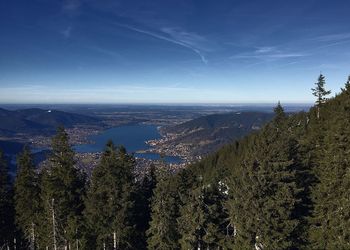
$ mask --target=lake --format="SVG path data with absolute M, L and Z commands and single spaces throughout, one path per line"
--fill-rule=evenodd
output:
M 108 140 L 112 140 L 116 146 L 122 145 L 126 148 L 129 153 L 133 153 L 140 150 L 145 150 L 151 147 L 144 142 L 153 139 L 160 139 L 161 137 L 158 131 L 157 126 L 153 125 L 139 124 L 133 124 L 131 125 L 127 125 L 115 127 L 104 131 L 96 135 L 93 135 L 87 138 L 93 143 L 89 144 L 78 145 L 73 148 L 78 152 L 83 153 L 90 152 L 90 153 L 103 151 Z M 160 155 L 153 153 L 135 153 L 136 158 L 137 157 L 155 160 L 160 159 Z M 178 163 L 182 161 L 181 158 L 172 156 L 165 156 L 165 161 L 169 163 Z

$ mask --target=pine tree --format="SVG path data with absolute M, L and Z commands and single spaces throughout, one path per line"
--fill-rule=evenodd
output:
M 84 208 L 82 198 L 84 194 L 85 182 L 84 176 L 75 166 L 74 152 L 69 143 L 69 138 L 63 127 L 58 129 L 57 135 L 52 140 L 52 153 L 49 159 L 50 165 L 44 170 L 42 180 L 41 191 L 41 195 L 43 210 L 43 216 L 40 225 L 42 227 L 40 230 L 43 235 L 43 242 L 40 244 L 56 249 L 73 247 L 78 248 L 81 243 L 82 213 Z
M 13 243 L 15 235 L 14 224 L 14 220 L 13 195 L 12 188 L 8 170 L 7 164 L 4 158 L 4 155 L 0 149 L 0 249 L 3 249 L 13 247 L 12 243 Z
M 298 186 L 297 176 L 298 164 L 296 160 L 296 143 L 290 136 L 290 129 L 286 119 L 280 119 L 284 114 L 277 111 L 274 121 L 263 129 L 259 145 L 259 151 L 256 158 L 257 164 L 256 173 L 260 191 L 257 200 L 259 205 L 256 214 L 257 223 L 256 234 L 256 246 L 269 249 L 293 249 L 298 248 L 300 219 L 296 213 L 300 202 L 299 194 L 302 190 L 302 187 Z M 274 110 L 280 110 L 279 107 Z
M 152 202 L 152 210 L 150 226 L 149 230 L 147 231 L 148 239 L 147 241 L 148 245 L 148 249 L 157 249 L 162 250 L 173 249 L 177 249 L 181 248 L 178 241 L 180 236 L 178 230 L 177 218 L 179 217 L 179 197 L 176 191 L 177 187 L 174 181 L 175 180 L 171 178 L 170 174 L 163 171 L 158 174 L 157 185 L 154 191 L 154 194 Z
M 314 249 L 346 249 L 350 248 L 350 233 L 348 229 L 350 225 L 350 197 L 347 191 L 350 187 L 350 153 L 348 147 L 350 139 L 349 118 L 350 120 L 350 104 L 349 79 L 341 93 L 336 99 L 329 101 L 326 111 L 327 119 L 325 126 L 325 130 L 317 132 L 322 133 L 329 131 L 324 135 L 323 156 L 319 161 L 317 174 L 318 182 L 313 191 L 315 205 L 313 214 L 311 232 L 310 234 Z
M 350 90 L 350 75 L 349 75 L 346 83 L 345 84 L 344 88 L 342 88 L 342 92 L 345 93 L 349 92 Z
M 251 249 L 253 248 L 256 241 L 256 231 L 258 224 L 256 213 L 260 208 L 261 189 L 259 184 L 257 172 L 258 166 L 256 159 L 257 148 L 256 147 L 258 138 L 255 134 L 241 141 L 235 148 L 235 153 L 234 158 L 229 158 L 229 163 L 231 166 L 231 173 L 228 179 L 229 195 L 226 205 L 230 218 L 230 224 L 233 228 L 233 240 L 234 248 Z
M 133 221 L 134 203 L 134 183 L 133 176 L 134 160 L 132 156 L 128 155 L 123 147 L 116 149 L 113 142 L 109 141 L 103 154 L 100 164 L 93 170 L 90 186 L 87 194 L 85 216 L 91 231 L 93 235 L 94 241 L 97 241 L 97 248 L 118 249 L 132 249 L 132 240 L 134 229 Z
M 203 237 L 205 233 L 204 228 L 205 213 L 203 209 L 204 209 L 204 195 L 201 188 L 196 188 L 198 189 L 192 190 L 187 203 L 183 205 L 180 209 L 180 216 L 178 220 L 181 237 L 180 242 L 182 249 L 200 249 L 204 246 L 203 241 Z
M 286 115 L 282 106 L 280 102 L 279 101 L 277 105 L 274 109 L 275 116 L 274 119 L 277 124 L 282 123 L 284 119 L 285 121 Z
M 146 232 L 149 228 L 149 224 L 151 219 L 151 201 L 155 188 L 157 184 L 156 175 L 156 170 L 153 164 L 142 179 L 142 180 L 137 183 L 137 188 L 135 202 L 135 217 L 136 231 L 139 233 L 138 238 L 135 243 L 137 244 L 137 249 L 146 249 L 147 247 L 146 236 Z
M 230 223 L 228 212 L 224 205 L 227 199 L 227 188 L 225 184 L 220 181 L 214 183 L 210 185 L 205 188 L 204 198 L 205 224 L 205 234 L 203 237 L 203 241 L 207 249 L 219 249 L 230 248 L 234 245 L 233 233 L 233 229 Z
M 292 249 L 297 248 L 299 241 L 300 216 L 295 212 L 299 209 L 301 188 L 298 181 L 298 173 L 299 163 L 296 157 L 296 143 L 291 136 L 292 132 L 290 125 L 281 105 L 279 103 L 275 109 L 275 118 L 271 123 L 264 127 L 260 133 L 249 137 L 236 147 L 235 165 L 232 166 L 233 170 L 233 175 L 229 183 L 229 199 L 227 203 L 228 210 L 234 230 L 234 241 L 235 247 L 246 249 L 256 248 L 257 249 Z
M 17 225 L 24 235 L 28 243 L 28 249 L 35 249 L 36 243 L 36 239 L 37 231 L 36 229 L 38 221 L 38 216 L 40 209 L 39 205 L 40 201 L 39 198 L 40 190 L 38 184 L 38 178 L 29 148 L 25 147 L 24 151 L 18 156 L 17 163 L 18 170 L 15 182 L 15 198 L 16 220 Z
M 227 211 L 223 204 L 226 200 L 226 186 L 221 184 L 209 185 L 200 184 L 198 188 L 192 190 L 186 203 L 180 209 L 179 225 L 181 237 L 180 242 L 182 249 L 222 249 L 232 247 L 233 239 L 232 237 L 233 231 L 230 225 Z
M 317 99 L 316 101 L 317 109 L 317 117 L 319 120 L 320 116 L 320 107 L 326 100 L 326 96 L 330 94 L 332 92 L 330 91 L 325 89 L 325 83 L 326 85 L 325 78 L 321 73 L 320 75 L 317 82 L 314 84 L 316 85 L 315 88 L 312 88 L 313 94 Z

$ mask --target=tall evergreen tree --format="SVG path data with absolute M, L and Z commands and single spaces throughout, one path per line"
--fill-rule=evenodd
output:
M 134 202 L 133 198 L 134 188 L 133 170 L 134 166 L 134 158 L 127 154 L 125 148 L 121 147 L 117 150 L 112 141 L 108 141 L 100 163 L 93 171 L 90 186 L 87 194 L 85 215 L 94 239 L 97 243 L 96 248 L 102 249 L 129 249 L 133 248 L 133 239 L 134 227 L 133 220 Z
M 320 108 L 322 104 L 326 101 L 326 96 L 330 94 L 331 92 L 330 90 L 326 90 L 325 87 L 326 82 L 325 81 L 325 77 L 321 74 L 320 73 L 318 80 L 315 84 L 315 88 L 312 88 L 313 94 L 317 99 L 316 101 L 317 109 L 317 117 L 319 120 L 320 116 Z
M 155 188 L 157 183 L 156 176 L 156 170 L 153 164 L 142 179 L 142 180 L 137 183 L 137 187 L 135 203 L 135 217 L 136 231 L 139 233 L 137 242 L 137 249 L 146 249 L 147 247 L 146 236 L 146 232 L 149 228 L 149 224 L 151 219 L 151 201 L 153 194 Z
M 349 123 L 350 115 L 350 101 L 349 80 L 336 100 L 330 100 L 326 111 L 327 119 L 325 126 L 327 132 L 324 136 L 323 157 L 319 161 L 317 174 L 318 182 L 313 191 L 315 206 L 312 221 L 312 226 L 310 234 L 314 249 L 346 249 L 350 248 L 350 233 L 348 229 L 350 225 L 350 197 L 347 191 L 350 187 L 350 153 L 348 148 L 350 135 Z M 325 131 L 317 131 L 322 134 Z
M 296 212 L 300 203 L 299 194 L 302 190 L 302 187 L 298 186 L 297 175 L 298 163 L 296 160 L 296 143 L 290 136 L 291 132 L 286 119 L 280 119 L 285 116 L 283 112 L 276 112 L 275 120 L 263 129 L 261 136 L 259 150 L 257 156 L 257 169 L 256 171 L 258 183 L 260 187 L 259 195 L 257 199 L 259 207 L 256 213 L 257 224 L 256 233 L 256 246 L 265 249 L 297 249 L 300 240 L 298 236 L 300 220 Z M 279 104 L 275 110 L 280 111 Z
M 174 181 L 171 177 L 169 173 L 163 171 L 159 173 L 158 172 L 157 185 L 155 189 L 152 204 L 152 210 L 150 226 L 149 230 L 147 231 L 148 239 L 148 249 L 157 249 L 161 250 L 172 249 L 180 249 L 179 241 L 179 237 L 180 237 L 178 229 L 177 219 L 179 216 L 179 196 L 178 196 L 176 183 Z
M 274 109 L 275 116 L 274 119 L 275 120 L 277 124 L 279 124 L 283 122 L 284 119 L 285 121 L 286 115 L 282 106 L 280 102 L 279 101 L 277 105 Z
M 226 200 L 227 193 L 227 189 L 225 184 L 220 181 L 219 183 L 214 183 L 206 187 L 205 192 L 204 199 L 206 219 L 205 224 L 205 234 L 203 240 L 207 249 L 220 249 L 228 248 L 232 247 L 233 243 L 233 229 L 230 224 L 230 221 L 228 217 L 228 212 L 224 204 Z
M 233 232 L 224 203 L 226 200 L 226 186 L 221 183 L 220 184 L 208 185 L 201 185 L 197 188 L 192 190 L 189 198 L 185 204 L 180 209 L 179 225 L 181 237 L 180 242 L 182 249 L 223 249 L 232 247 L 233 240 L 232 236 Z
M 16 222 L 19 228 L 23 232 L 24 236 L 28 243 L 28 249 L 35 249 L 36 243 L 38 216 L 40 207 L 39 206 L 40 202 L 39 198 L 40 190 L 38 184 L 38 176 L 34 166 L 31 154 L 29 148 L 25 147 L 23 152 L 18 156 L 17 163 L 17 169 L 18 169 L 14 187 L 15 195 Z
M 183 205 L 180 209 L 180 216 L 178 220 L 181 237 L 179 241 L 182 249 L 200 249 L 204 248 L 203 237 L 205 234 L 205 227 L 204 194 L 202 186 L 191 191 L 187 203 Z
M 74 152 L 69 143 L 69 138 L 63 127 L 59 127 L 57 134 L 52 140 L 52 153 L 49 159 L 49 166 L 44 170 L 42 180 L 41 191 L 41 195 L 43 210 L 43 215 L 42 219 L 45 220 L 40 223 L 43 242 L 40 244 L 55 249 L 77 247 L 81 244 L 82 213 L 84 206 L 82 199 L 84 194 L 85 182 L 84 176 L 75 166 Z
M 342 92 L 345 93 L 349 92 L 350 90 L 350 75 L 349 75 L 346 83 L 345 84 L 344 88 L 342 88 Z
M 242 142 L 242 146 L 237 147 L 236 165 L 233 171 L 234 175 L 230 182 L 230 198 L 227 203 L 232 223 L 234 227 L 234 242 L 236 247 L 244 249 L 250 249 L 255 247 L 257 249 L 296 249 L 299 243 L 299 218 L 296 212 L 300 203 L 300 199 L 299 194 L 302 190 L 297 180 L 297 176 L 298 162 L 296 158 L 296 144 L 291 136 L 292 131 L 282 107 L 279 103 L 275 109 L 275 117 L 273 121 L 262 129 L 258 135 L 254 135 Z
M 14 236 L 15 238 L 14 229 L 14 222 L 13 195 L 11 182 L 10 180 L 8 167 L 3 154 L 0 149 L 0 249 L 8 249 L 13 246 Z
M 257 224 L 256 213 L 260 208 L 260 204 L 259 200 L 261 189 L 258 180 L 258 176 L 256 173 L 258 166 L 255 156 L 256 154 L 257 136 L 250 136 L 241 141 L 235 148 L 235 155 L 228 160 L 231 167 L 231 173 L 228 180 L 229 192 L 229 196 L 226 205 L 230 218 L 230 223 L 233 228 L 234 244 L 234 248 L 251 249 L 253 248 L 256 241 L 256 232 Z

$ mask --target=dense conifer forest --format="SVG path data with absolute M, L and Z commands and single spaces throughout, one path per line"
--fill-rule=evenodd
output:
M 316 104 L 309 111 L 287 116 L 280 103 L 276 106 L 274 119 L 260 130 L 226 146 L 203 160 L 172 175 L 163 169 L 151 169 L 142 179 L 134 174 L 135 160 L 123 147 L 116 147 L 112 142 L 108 142 L 99 165 L 94 169 L 90 179 L 75 167 L 74 151 L 69 144 L 66 132 L 61 127 L 52 141 L 52 151 L 47 166 L 39 171 L 33 162 L 30 150 L 26 148 L 18 157 L 18 172 L 14 182 L 10 180 L 4 156 L 0 153 L 0 249 L 161 249 L 254 249 L 258 250 L 325 249 L 350 249 L 350 76 L 340 93 L 331 98 L 326 97 L 331 93 L 326 88 L 324 76 L 320 75 L 312 91 L 316 98 Z

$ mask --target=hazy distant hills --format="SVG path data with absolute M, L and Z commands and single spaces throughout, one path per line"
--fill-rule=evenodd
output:
M 273 113 L 257 112 L 237 112 L 233 113 L 226 113 L 209 115 L 200 117 L 178 125 L 171 127 L 166 127 L 166 132 L 179 133 L 188 131 L 192 131 L 198 129 L 204 130 L 211 133 L 215 132 L 215 130 L 220 129 L 238 128 L 243 129 L 248 129 L 254 126 L 260 126 L 268 121 L 273 117 Z
M 71 127 L 75 125 L 84 124 L 93 124 L 99 122 L 97 118 L 79 114 L 75 114 L 61 111 L 53 110 L 45 110 L 36 108 L 30 109 L 26 109 L 16 110 L 12 111 L 0 108 L 0 135 L 12 135 L 20 133 L 33 134 L 45 134 L 54 132 L 58 126 L 62 125 L 66 127 Z
M 199 154 L 207 153 L 217 149 L 224 144 L 229 143 L 246 135 L 255 130 L 258 130 L 265 124 L 273 118 L 274 114 L 265 112 L 237 112 L 231 113 L 216 114 L 204 116 L 198 118 L 175 126 L 163 127 L 162 132 L 163 134 L 176 135 L 172 142 L 173 143 L 191 144 L 196 153 Z

